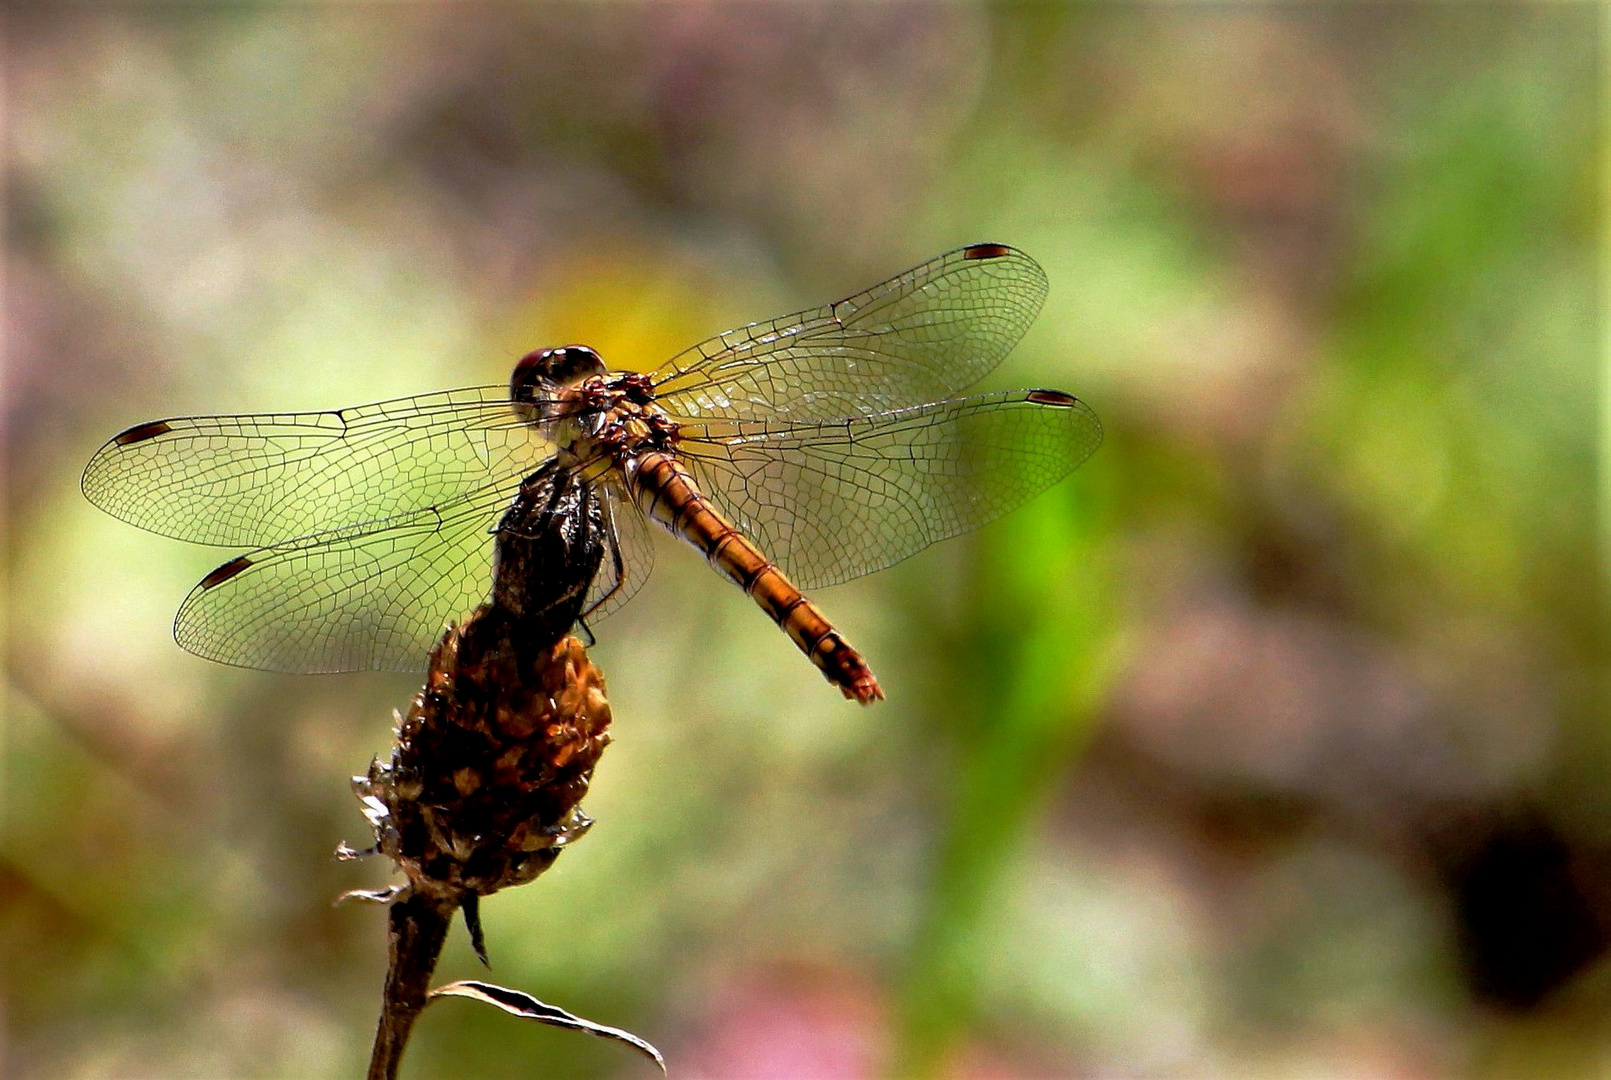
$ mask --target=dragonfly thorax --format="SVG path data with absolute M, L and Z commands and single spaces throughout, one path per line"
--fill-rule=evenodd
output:
M 556 460 L 584 481 L 595 482 L 613 468 L 631 474 L 631 462 L 644 453 L 670 449 L 677 440 L 678 427 L 654 401 L 652 380 L 648 375 L 635 372 L 597 372 L 583 375 L 578 381 L 554 383 L 544 373 L 544 360 L 533 360 L 525 386 L 515 385 L 515 409 L 529 422 L 539 427 L 556 445 Z M 596 358 L 596 354 L 584 347 L 569 347 L 586 353 Z

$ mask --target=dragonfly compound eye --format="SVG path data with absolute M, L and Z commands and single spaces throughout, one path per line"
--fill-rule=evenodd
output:
M 541 423 L 555 419 L 562 413 L 574 411 L 574 406 L 567 407 L 560 404 L 560 398 L 568 396 L 564 392 L 590 376 L 606 373 L 606 369 L 599 355 L 590 347 L 573 345 L 551 349 L 530 352 L 518 362 L 512 374 L 510 392 L 516 411 L 525 421 Z
M 531 400 L 530 391 L 542 386 L 557 387 L 572 385 L 591 375 L 604 374 L 606 368 L 596 351 L 586 346 L 571 345 L 558 348 L 533 351 L 522 358 L 515 367 L 511 381 L 512 394 L 518 400 Z

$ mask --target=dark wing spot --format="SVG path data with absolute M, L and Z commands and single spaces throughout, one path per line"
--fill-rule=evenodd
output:
M 204 589 L 210 589 L 232 578 L 245 570 L 252 565 L 252 560 L 246 556 L 240 556 L 218 567 L 203 578 L 199 586 Z
M 1012 249 L 1008 246 L 997 244 L 979 244 L 966 247 L 962 252 L 962 258 L 969 260 L 981 260 L 998 258 L 1011 253 Z
M 1026 401 L 1056 407 L 1070 407 L 1076 404 L 1078 399 L 1071 395 L 1061 391 L 1045 389 L 1037 389 L 1026 392 Z
M 172 430 L 170 425 L 164 421 L 154 421 L 132 427 L 117 435 L 113 441 L 120 446 L 125 446 L 154 438 Z

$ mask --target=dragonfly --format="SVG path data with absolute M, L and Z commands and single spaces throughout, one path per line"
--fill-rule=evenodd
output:
M 499 531 L 519 528 L 513 504 L 586 517 L 598 525 L 605 550 L 579 609 L 584 628 L 616 611 L 638 591 L 652 568 L 655 524 L 685 541 L 752 598 L 845 697 L 868 704 L 884 696 L 866 661 L 805 594 L 888 567 L 930 545 L 993 521 L 1065 477 L 1099 447 L 1103 428 L 1088 404 L 1061 390 L 1033 389 L 955 396 L 999 365 L 1038 315 L 1048 291 L 1046 275 L 1032 258 L 1005 244 L 961 246 L 841 301 L 719 333 L 647 372 L 608 369 L 596 351 L 580 344 L 533 351 L 518 360 L 509 383 L 437 392 L 329 411 L 169 418 L 133 425 L 108 441 L 87 465 L 81 488 L 92 503 L 125 522 L 176 540 L 250 550 L 208 572 L 186 597 L 173 624 L 178 645 L 199 656 L 231 665 L 279 671 L 419 670 L 444 624 L 481 605 Z

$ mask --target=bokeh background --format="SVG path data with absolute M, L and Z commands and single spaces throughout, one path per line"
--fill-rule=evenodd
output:
M 76 482 L 93 449 L 125 425 L 170 414 L 322 408 L 505 379 L 512 360 L 536 346 L 588 341 L 616 365 L 646 368 L 718 329 L 827 301 L 964 242 L 1009 241 L 1039 258 L 1053 283 L 1045 313 L 989 385 L 1066 387 L 1097 408 L 1108 442 L 1076 476 L 1003 522 L 817 598 L 880 672 L 890 700 L 868 711 L 846 704 L 740 594 L 667 538 L 651 585 L 598 632 L 617 725 L 586 806 L 599 825 L 543 879 L 484 904 L 495 979 L 657 1042 L 680 1077 L 1576 1077 L 1611 1074 L 1611 694 L 1597 482 L 1603 201 L 1602 16 L 1595 5 L 106 4 L 7 7 L 5 11 L 7 642 L 0 902 L 5 1074 L 21 1077 L 349 1077 L 363 1070 L 384 966 L 382 912 L 331 898 L 389 882 L 386 865 L 334 863 L 333 846 L 366 837 L 347 779 L 385 749 L 410 676 L 287 677 L 220 668 L 177 650 L 168 623 L 192 582 L 229 555 L 144 535 L 91 509 Z M 404 1075 L 630 1077 L 648 1068 L 621 1048 L 449 1000 L 425 1013 Z M 438 975 L 473 978 L 479 967 L 457 931 Z

